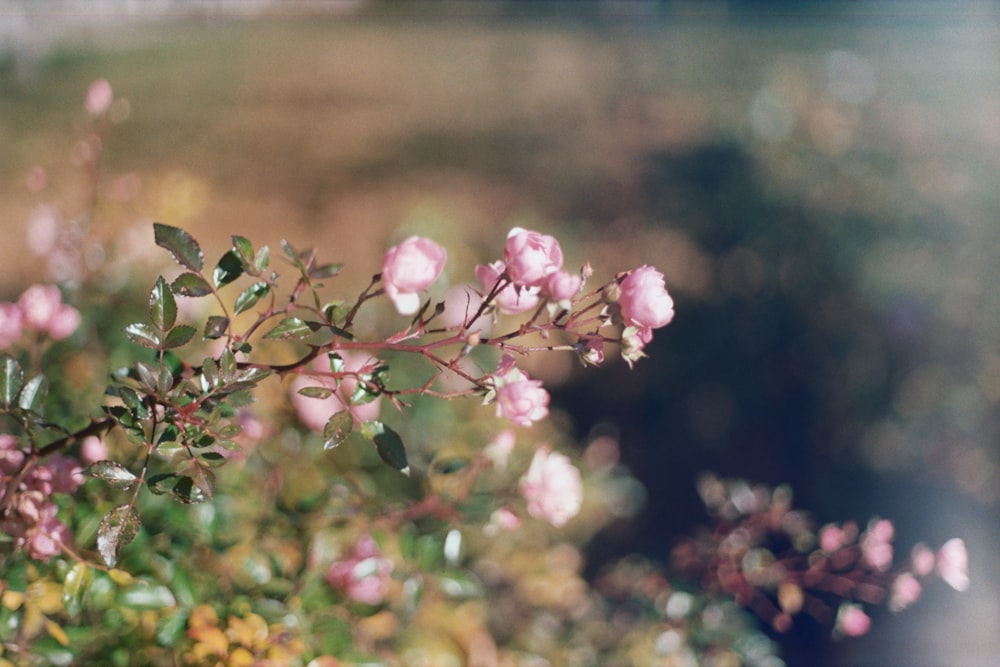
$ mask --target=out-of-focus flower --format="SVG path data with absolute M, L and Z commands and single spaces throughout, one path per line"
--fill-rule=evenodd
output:
M 20 297 L 17 304 L 21 311 L 24 325 L 33 330 L 46 333 L 55 340 L 62 340 L 71 335 L 79 326 L 81 322 L 81 314 L 77 309 L 62 302 L 62 298 L 58 288 L 50 285 L 33 285 L 24 291 Z
M 518 426 L 529 426 L 534 422 L 544 419 L 548 414 L 549 393 L 542 387 L 542 381 L 526 379 L 505 383 L 497 389 L 496 402 L 496 409 L 497 415 L 505 418 Z
M 879 572 L 885 572 L 891 567 L 893 558 L 893 548 L 891 542 L 894 535 L 894 529 L 892 524 L 889 520 L 883 519 L 872 523 L 862 538 L 861 543 L 862 558 L 870 567 Z
M 502 531 L 509 532 L 519 529 L 522 520 L 508 507 L 501 507 L 494 511 L 491 515 L 489 520 L 483 528 L 484 533 L 488 535 L 495 535 Z
M 364 535 L 357 542 L 347 557 L 331 564 L 326 573 L 326 580 L 332 587 L 342 590 L 348 598 L 356 602 L 372 605 L 376 605 L 382 602 L 386 594 L 391 574 L 394 568 L 393 562 L 383 556 L 374 539 L 369 535 Z
M 385 291 L 400 314 L 408 315 L 416 313 L 420 306 L 419 292 L 430 286 L 437 278 L 443 269 L 447 256 L 444 248 L 430 240 L 422 237 L 412 236 L 396 246 L 391 247 L 383 257 L 382 280 Z
M 911 567 L 914 574 L 921 577 L 928 576 L 933 572 L 935 564 L 935 556 L 933 550 L 923 543 L 919 543 L 913 547 L 911 554 Z
M 578 293 L 583 282 L 582 277 L 578 274 L 572 274 L 564 270 L 559 270 L 549 275 L 546 280 L 545 284 L 546 290 L 552 300 L 559 302 L 564 308 L 569 308 L 570 304 L 569 301 Z
M 57 207 L 49 204 L 42 204 L 33 209 L 28 222 L 26 235 L 29 249 L 36 255 L 41 256 L 48 255 L 55 247 L 59 240 L 60 233 L 65 225 L 62 213 Z
M 913 574 L 907 573 L 903 573 L 897 577 L 893 582 L 890 594 L 889 606 L 890 610 L 894 612 L 903 610 L 913 604 L 920 596 L 922 588 L 919 582 Z
M 583 497 L 583 490 L 581 476 L 578 470 L 565 455 L 544 448 L 536 451 L 528 471 L 520 480 L 520 491 L 527 501 L 528 512 L 534 517 L 547 521 L 557 527 L 562 526 L 579 512 Z
M 834 524 L 828 524 L 821 529 L 819 533 L 819 543 L 822 550 L 828 553 L 832 553 L 838 550 L 846 544 L 846 540 L 845 531 L 840 527 Z
M 0 474 L 8 475 L 12 475 L 19 469 L 24 459 L 24 454 L 18 447 L 18 440 L 14 436 L 7 434 L 0 434 Z M 4 488 L 0 485 L 0 496 Z
M 5 302 L 0 304 L 0 349 L 5 349 L 11 345 L 19 339 L 23 330 L 23 315 L 21 310 L 16 304 Z
M 538 306 L 539 301 L 540 287 L 517 287 L 513 284 L 508 284 L 496 295 L 495 302 L 501 312 L 512 314 L 528 311 Z M 485 292 L 489 293 L 495 287 L 506 268 L 503 262 L 498 261 L 488 265 L 476 265 L 476 277 L 483 286 Z
M 478 311 L 484 298 L 471 287 L 466 285 L 458 285 L 449 289 L 444 296 L 444 309 L 440 316 L 440 324 L 447 328 L 457 329 L 465 325 L 467 333 L 477 333 L 488 335 L 491 329 L 490 318 L 486 315 L 481 315 L 474 321 L 469 321 Z
M 483 453 L 493 464 L 497 469 L 502 470 L 506 469 L 509 456 L 515 446 L 516 438 L 515 432 L 510 429 L 505 429 L 495 435 L 488 445 L 484 448 Z
M 539 287 L 545 284 L 547 277 L 562 268 L 563 256 L 559 242 L 552 236 L 543 235 L 537 232 L 516 227 L 510 230 L 503 252 L 503 260 L 508 274 L 515 286 L 530 287 Z
M 98 116 L 106 112 L 110 107 L 113 100 L 113 92 L 111 84 L 105 79 L 101 78 L 91 83 L 86 93 L 84 105 L 86 112 L 93 116 Z
M 663 274 L 647 264 L 633 270 L 621 281 L 618 302 L 623 319 L 627 325 L 632 325 L 639 329 L 654 329 L 664 326 L 670 322 L 674 316 L 673 301 L 665 287 Z
M 80 448 L 80 457 L 84 465 L 89 465 L 102 460 L 106 460 L 108 456 L 108 450 L 107 446 L 102 439 L 97 436 L 88 436 L 82 442 Z
M 377 419 L 380 411 L 380 396 L 370 402 L 353 406 L 349 399 L 359 384 L 355 375 L 346 375 L 338 382 L 333 377 L 302 376 L 296 377 L 291 384 L 291 400 L 302 423 L 312 430 L 322 432 L 328 420 L 336 413 L 348 409 L 356 422 L 365 422 Z M 344 370 L 350 373 L 359 372 L 366 368 L 376 366 L 377 360 L 371 356 L 343 351 L 338 352 L 344 363 Z M 309 387 L 325 387 L 333 392 L 328 398 L 317 398 L 301 395 L 298 390 Z M 329 372 L 330 368 L 326 357 L 322 357 L 312 364 L 312 370 L 322 372 Z
M 871 624 L 871 619 L 859 606 L 851 604 L 843 604 L 839 609 L 836 620 L 835 630 L 849 637 L 857 637 L 865 635 L 870 630 Z
M 939 575 L 951 587 L 958 591 L 964 591 L 968 590 L 970 583 L 968 571 L 968 554 L 964 541 L 959 538 L 950 539 L 940 548 L 937 558 L 937 567 Z

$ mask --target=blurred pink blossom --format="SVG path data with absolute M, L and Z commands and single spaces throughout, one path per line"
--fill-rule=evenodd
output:
M 38 166 L 33 166 L 28 172 L 25 179 L 25 184 L 28 190 L 33 193 L 37 193 L 43 190 L 48 182 L 47 173 L 44 167 Z
M 561 247 L 554 237 L 517 227 L 510 229 L 503 253 L 503 260 L 508 274 L 515 286 L 528 287 L 539 287 L 545 284 L 546 278 L 562 268 L 563 258 Z
M 292 403 L 301 422 L 313 431 L 322 432 L 330 417 L 348 408 L 355 422 L 365 422 L 377 419 L 380 411 L 380 397 L 368 403 L 357 405 L 350 404 L 350 397 L 359 384 L 355 375 L 346 375 L 339 381 L 339 388 L 335 379 L 331 377 L 304 375 L 300 375 L 293 380 L 290 387 Z M 376 365 L 377 359 L 368 355 L 343 351 L 337 352 L 343 360 L 345 371 L 354 373 Z M 325 387 L 334 391 L 328 398 L 313 398 L 297 393 L 305 387 Z M 312 363 L 312 370 L 320 372 L 330 372 L 328 359 L 324 356 Z
M 836 630 L 848 637 L 857 637 L 865 635 L 870 630 L 871 624 L 871 619 L 858 605 L 845 604 L 840 607 L 836 620 Z
M 98 116 L 106 112 L 110 107 L 113 100 L 113 92 L 111 84 L 105 79 L 101 78 L 91 83 L 86 93 L 84 105 L 86 112 L 93 116 Z
M 549 393 L 542 387 L 542 381 L 526 379 L 505 383 L 498 388 L 496 397 L 497 415 L 505 418 L 518 426 L 529 426 L 534 422 L 544 419 L 548 414 Z
M 894 529 L 890 520 L 882 519 L 872 523 L 862 538 L 861 542 L 862 558 L 870 567 L 879 572 L 885 572 L 891 567 L 893 558 L 893 548 L 891 542 L 894 535 Z
M 396 246 L 391 247 L 383 256 L 382 279 L 385 291 L 400 314 L 407 315 L 416 313 L 420 306 L 419 292 L 430 286 L 442 272 L 446 259 L 445 249 L 429 239 L 413 236 Z
M 51 252 L 58 242 L 60 233 L 65 225 L 62 213 L 57 207 L 49 204 L 42 204 L 33 209 L 29 218 L 26 232 L 28 248 L 36 255 L 43 256 Z
M 57 341 L 68 337 L 78 328 L 81 322 L 81 316 L 78 310 L 62 302 L 62 298 L 58 288 L 54 286 L 34 285 L 25 290 L 20 297 L 17 304 L 21 311 L 24 325 L 33 330 L 46 333 Z
M 364 535 L 356 543 L 347 557 L 331 564 L 327 570 L 325 578 L 332 587 L 342 590 L 349 599 L 365 604 L 374 605 L 381 603 L 385 596 L 394 566 L 390 559 L 383 557 L 374 539 L 369 535 Z
M 80 448 L 80 458 L 84 465 L 89 465 L 102 460 L 106 460 L 108 456 L 108 450 L 107 446 L 102 439 L 97 436 L 88 436 L 82 442 Z
M 911 554 L 911 567 L 914 574 L 921 577 L 927 576 L 933 572 L 935 564 L 935 557 L 934 553 L 929 547 L 921 543 L 919 543 L 913 547 Z
M 938 573 L 947 584 L 959 592 L 968 590 L 970 583 L 968 571 L 968 554 L 964 541 L 959 538 L 953 538 L 945 543 L 938 552 L 937 561 Z
M 516 440 L 515 432 L 511 429 L 505 429 L 495 435 L 488 445 L 484 448 L 483 453 L 493 464 L 499 470 L 505 470 L 507 465 L 510 454 L 514 448 Z
M 893 582 L 890 594 L 889 606 L 890 610 L 895 612 L 905 609 L 914 603 L 920 596 L 922 588 L 919 582 L 913 574 L 907 573 L 903 573 L 897 577 Z
M 506 532 L 510 532 L 519 528 L 521 524 L 521 520 L 509 507 L 502 507 L 497 509 L 492 513 L 488 522 L 484 527 L 484 532 L 489 535 L 494 535 L 502 531 Z
M 562 526 L 578 513 L 582 504 L 583 490 L 580 472 L 565 455 L 543 448 L 536 451 L 528 470 L 520 481 L 520 491 L 527 501 L 527 510 L 533 517 L 545 520 L 557 527 Z
M 7 348 L 19 339 L 23 330 L 23 315 L 21 310 L 17 304 L 6 302 L 0 303 L 0 350 Z
M 569 300 L 573 298 L 579 291 L 583 281 L 582 277 L 578 274 L 572 274 L 564 270 L 559 270 L 549 275 L 546 280 L 545 286 L 547 292 L 552 299 L 559 302 L 565 302 L 564 307 L 569 307 Z
M 517 287 L 513 284 L 508 284 L 496 295 L 495 302 L 502 313 L 513 314 L 527 311 L 537 307 L 539 301 L 540 287 Z M 476 277 L 483 286 L 485 292 L 489 293 L 496 285 L 506 268 L 503 262 L 498 261 L 488 265 L 476 265 Z
M 17 438 L 12 435 L 6 434 L 0 434 L 0 474 L 7 475 L 12 475 L 17 472 L 24 460 L 24 454 L 18 446 L 19 442 Z M 0 485 L 0 493 L 4 490 Z
M 654 329 L 664 326 L 670 322 L 674 316 L 673 301 L 665 288 L 663 274 L 649 266 L 645 265 L 631 271 L 621 282 L 618 301 L 622 316 L 626 324 L 642 329 Z
M 832 553 L 840 549 L 846 543 L 845 532 L 842 528 L 834 524 L 828 524 L 821 529 L 819 535 L 819 543 L 822 550 L 828 553 Z
M 492 327 L 488 316 L 482 315 L 473 322 L 468 321 L 478 311 L 484 298 L 469 285 L 458 285 L 449 289 L 444 296 L 444 310 L 440 316 L 441 325 L 447 328 L 458 329 L 465 326 L 467 332 L 488 335 Z

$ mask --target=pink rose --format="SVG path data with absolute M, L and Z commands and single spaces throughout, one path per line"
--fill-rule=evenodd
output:
M 339 388 L 335 379 L 331 377 L 307 376 L 295 377 L 291 384 L 291 400 L 301 422 L 313 431 L 322 432 L 327 422 L 333 415 L 347 408 L 356 422 L 365 422 L 377 419 L 380 411 L 380 397 L 370 402 L 359 405 L 352 405 L 349 399 L 358 386 L 358 379 L 353 375 L 347 375 L 340 379 Z M 361 354 L 338 351 L 344 362 L 345 371 L 354 372 L 362 371 L 366 368 L 373 368 L 377 363 L 376 358 Z M 308 387 L 325 387 L 334 391 L 328 398 L 315 398 L 302 395 L 299 390 Z M 312 363 L 313 370 L 320 372 L 329 371 L 329 362 L 325 356 Z
M 47 331 L 50 322 L 57 312 L 62 302 L 61 294 L 56 286 L 33 285 L 25 290 L 19 298 L 18 303 L 23 315 L 25 325 L 33 330 L 41 332 Z
M 391 247 L 385 254 L 383 259 L 382 280 L 385 291 L 400 314 L 407 315 L 416 313 L 420 306 L 419 292 L 430 286 L 440 274 L 446 261 L 446 250 L 429 239 L 413 236 L 396 246 Z
M 4 349 L 10 346 L 20 338 L 23 328 L 23 315 L 21 310 L 15 303 L 0 303 L 0 349 Z
M 110 108 L 113 98 L 113 91 L 111 85 L 107 80 L 102 78 L 94 81 L 89 87 L 86 94 L 84 106 L 86 111 L 91 115 L 96 116 L 103 114 Z
M 871 624 L 871 619 L 859 606 L 855 605 L 845 604 L 840 607 L 836 620 L 836 630 L 848 637 L 858 637 L 864 635 L 870 630 Z
M 565 455 L 540 448 L 535 454 L 527 472 L 520 481 L 520 489 L 528 504 L 527 509 L 532 516 L 547 521 L 557 527 L 562 526 L 579 512 L 582 503 L 583 491 L 581 477 L 579 471 Z
M 907 573 L 903 573 L 896 578 L 893 582 L 890 595 L 889 606 L 890 610 L 894 612 L 900 611 L 912 605 L 919 597 L 922 591 L 921 585 L 913 574 Z
M 968 571 L 968 554 L 964 541 L 959 538 L 953 538 L 945 543 L 938 552 L 937 563 L 938 573 L 947 584 L 958 591 L 966 591 L 969 587 L 970 581 Z
M 548 414 L 549 393 L 542 387 L 542 382 L 537 380 L 531 380 L 526 378 L 504 383 L 498 388 L 496 397 L 497 409 L 497 414 L 520 426 L 529 426 L 534 422 L 545 418 Z
M 654 329 L 667 325 L 674 316 L 673 301 L 665 288 L 663 275 L 652 267 L 645 265 L 630 272 L 621 282 L 618 302 L 625 325 L 632 325 L 640 329 Z
M 564 270 L 560 270 L 549 275 L 546 280 L 545 284 L 546 290 L 552 299 L 560 302 L 565 301 L 567 302 L 577 294 L 582 284 L 582 277 L 578 274 L 572 274 Z
M 537 232 L 515 227 L 509 232 L 503 253 L 503 260 L 509 275 L 515 286 L 540 287 L 545 283 L 547 277 L 562 268 L 563 258 L 562 251 L 558 242 L 554 237 L 541 234 Z
M 512 284 L 508 284 L 495 296 L 495 303 L 501 312 L 509 314 L 524 312 L 536 308 L 539 302 L 540 287 L 517 287 Z M 476 265 L 476 276 L 487 294 L 495 287 L 506 268 L 502 262 L 498 261 L 488 265 Z

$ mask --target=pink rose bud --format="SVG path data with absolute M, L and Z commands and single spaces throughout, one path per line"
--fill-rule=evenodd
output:
M 632 271 L 621 281 L 618 302 L 625 323 L 641 329 L 654 329 L 664 326 L 670 322 L 674 316 L 673 301 L 665 288 L 663 275 L 652 267 L 644 265 Z
M 583 281 L 582 277 L 578 274 L 572 274 L 564 270 L 560 270 L 549 275 L 545 284 L 547 292 L 552 299 L 559 302 L 568 301 L 574 297 L 579 291 Z
M 512 284 L 508 284 L 496 295 L 495 302 L 501 312 L 509 314 L 524 312 L 536 308 L 539 302 L 540 287 L 516 287 Z M 495 286 L 506 268 L 502 262 L 498 261 L 488 265 L 476 265 L 476 276 L 482 285 L 485 292 L 490 293 Z
M 890 610 L 894 612 L 900 611 L 912 605 L 919 597 L 922 590 L 921 586 L 916 577 L 909 573 L 903 573 L 896 578 L 893 582 L 890 595 L 889 606 Z
M 8 348 L 19 339 L 23 330 L 23 315 L 21 309 L 14 303 L 5 302 L 0 304 L 0 350 Z
M 382 280 L 385 291 L 400 314 L 409 315 L 416 313 L 420 306 L 419 292 L 430 286 L 442 272 L 446 259 L 446 250 L 429 239 L 413 236 L 396 246 L 391 247 L 385 254 L 383 259 Z
M 543 286 L 548 276 L 556 272 L 562 267 L 563 259 L 562 251 L 558 242 L 554 237 L 516 227 L 509 232 L 503 253 L 503 260 L 508 274 L 515 286 L 538 287 Z
M 934 553 L 929 547 L 921 543 L 914 546 L 911 555 L 911 567 L 914 574 L 921 577 L 928 576 L 933 572 L 935 564 L 935 557 Z
M 547 521 L 557 527 L 562 526 L 578 513 L 582 504 L 583 492 L 582 481 L 579 471 L 564 454 L 541 449 L 535 453 L 528 471 L 519 482 L 521 492 L 527 501 L 528 512 L 534 517 Z
M 846 604 L 841 606 L 836 619 L 836 630 L 848 637 L 857 637 L 865 635 L 870 630 L 871 624 L 871 619 L 859 606 L 855 605 Z
M 113 98 L 113 91 L 111 85 L 107 80 L 102 78 L 94 81 L 89 87 L 86 94 L 84 106 L 87 113 L 93 116 L 97 116 L 103 114 L 110 108 Z
M 585 365 L 592 365 L 596 366 L 601 364 L 605 361 L 604 342 L 603 338 L 591 338 L 584 342 L 582 340 L 579 349 L 580 358 Z
M 542 382 L 537 380 L 524 379 L 516 381 L 505 383 L 498 388 L 496 398 L 497 414 L 520 426 L 529 426 L 534 422 L 544 419 L 548 414 L 549 393 L 542 387 Z
M 23 315 L 25 325 L 31 329 L 41 332 L 46 332 L 52 319 L 56 314 L 62 302 L 61 294 L 56 286 L 33 285 L 25 290 L 20 297 L 18 303 Z
M 970 583 L 968 571 L 968 554 L 964 541 L 959 538 L 953 538 L 945 543 L 938 552 L 937 563 L 938 573 L 947 584 L 959 592 L 968 590 Z

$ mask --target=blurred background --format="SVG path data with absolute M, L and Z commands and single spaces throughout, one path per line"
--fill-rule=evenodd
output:
M 793 486 L 798 504 L 821 522 L 879 516 L 893 520 L 900 558 L 919 540 L 935 545 L 958 535 L 970 546 L 972 589 L 965 594 L 930 585 L 918 606 L 898 614 L 876 611 L 872 635 L 838 643 L 807 621 L 779 638 L 789 665 L 996 665 L 1000 652 L 1000 303 L 1000 3 L 760 2 L 412 3 L 374 2 L 0 0 L 0 299 L 11 300 L 28 284 L 104 258 L 39 255 L 39 216 L 77 216 L 86 206 L 80 174 L 83 95 L 91 81 L 104 77 L 114 86 L 113 128 L 103 147 L 106 200 L 91 222 L 94 236 L 161 260 L 152 242 L 151 220 L 186 227 L 217 255 L 235 232 L 276 247 L 283 238 L 346 264 L 344 291 L 361 288 L 387 244 L 415 232 L 432 236 L 450 248 L 449 281 L 471 280 L 473 263 L 494 260 L 510 225 L 528 226 L 560 237 L 571 265 L 590 260 L 602 277 L 648 262 L 664 272 L 678 312 L 632 373 L 619 363 L 585 371 L 562 359 L 533 370 L 553 388 L 554 401 L 577 437 L 612 430 L 621 440 L 624 460 L 647 486 L 642 517 L 600 536 L 591 549 L 595 565 L 636 549 L 664 563 L 675 540 L 706 520 L 693 484 L 701 471 Z

